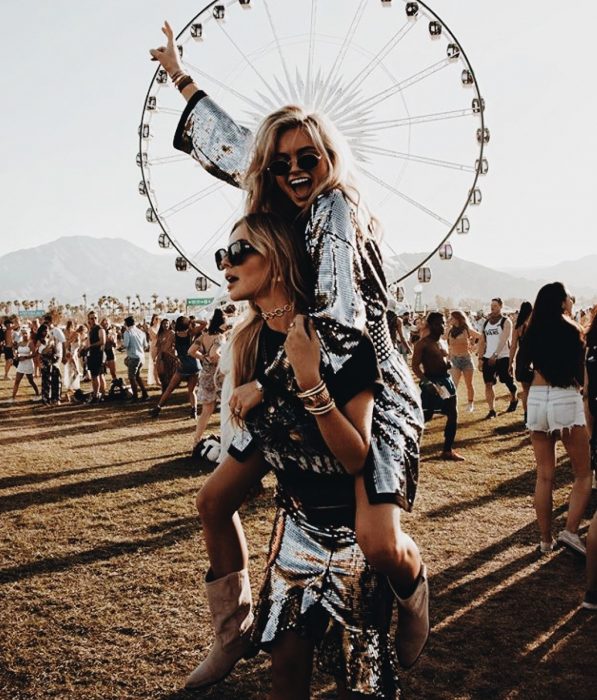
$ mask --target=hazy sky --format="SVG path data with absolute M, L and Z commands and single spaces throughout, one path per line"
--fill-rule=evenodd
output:
M 74 234 L 123 237 L 156 253 L 156 230 L 144 221 L 146 202 L 135 192 L 140 173 L 135 164 L 137 130 L 145 93 L 154 68 L 148 61 L 148 49 L 161 43 L 160 23 L 168 17 L 177 32 L 207 2 L 186 0 L 60 0 L 11 3 L 2 2 L 4 66 L 1 75 L 1 187 L 3 214 L 0 254 Z M 458 256 L 495 267 L 551 264 L 597 252 L 594 217 L 595 158 L 597 154 L 595 75 L 591 47 L 597 22 L 597 6 L 590 0 L 524 0 L 430 0 L 429 5 L 446 21 L 467 51 L 487 104 L 486 118 L 493 137 L 488 149 L 491 171 L 483 183 L 484 202 L 475 213 L 475 233 L 458 239 Z

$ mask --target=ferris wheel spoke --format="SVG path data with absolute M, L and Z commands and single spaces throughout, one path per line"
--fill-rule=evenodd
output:
M 349 85 L 361 85 L 366 77 L 378 66 L 392 49 L 402 40 L 414 25 L 412 22 L 406 22 L 394 36 L 389 39 L 376 55 L 372 57 L 368 64 L 357 74 L 346 83 Z M 334 97 L 330 104 L 326 106 L 326 110 L 341 109 L 347 106 L 346 103 L 352 99 L 352 93 L 347 94 L 349 95 L 344 94 L 344 99 L 340 99 L 342 95 Z
M 394 128 L 406 127 L 417 124 L 434 122 L 470 116 L 474 114 L 472 108 L 435 113 L 392 120 L 387 120 L 375 122 L 367 122 L 366 129 L 367 133 L 372 132 L 376 132 Z M 349 134 L 353 132 L 362 132 L 363 128 L 358 125 L 353 127 L 348 127 L 343 129 L 344 133 Z
M 253 63 L 225 29 L 223 24 L 219 23 L 218 25 L 223 33 L 236 50 L 241 56 L 252 71 L 256 75 L 266 88 L 273 96 L 275 101 L 280 97 L 273 91 L 270 84 L 257 69 Z M 267 102 L 267 108 L 274 109 L 276 105 L 272 100 L 261 93 L 258 94 Z
M 317 0 L 311 0 L 310 32 L 309 37 L 309 43 L 307 69 L 304 97 L 305 103 L 310 104 L 314 91 L 312 85 L 312 73 L 314 57 L 314 45 L 316 21 L 317 9 Z
M 355 35 L 364 13 L 366 6 L 367 0 L 362 0 L 355 14 L 352 19 L 351 23 L 345 36 L 338 54 L 336 57 L 325 83 L 321 91 L 321 95 L 326 95 L 330 86 L 341 69 L 349 47 Z
M 410 161 L 427 165 L 452 169 L 472 173 L 476 172 L 475 167 L 466 164 L 420 156 L 413 154 L 400 152 L 394 150 L 376 146 L 363 144 L 353 150 L 372 154 L 390 157 L 397 159 Z
M 252 107 L 260 111 L 261 111 L 264 106 L 239 92 L 233 88 L 214 77 L 192 64 L 187 62 L 185 64 L 190 70 L 203 78 L 209 80 L 216 85 L 230 94 L 231 94 Z
M 217 191 L 226 185 L 224 182 L 216 182 L 186 198 L 159 212 L 160 217 L 165 218 L 171 217 L 176 214 Z
M 381 186 L 428 215 L 443 224 L 449 227 L 453 225 L 443 217 L 416 200 L 407 195 L 362 167 L 360 169 L 363 174 Z
M 173 108 L 160 107 L 159 109 L 159 113 L 161 114 L 165 114 L 172 115 L 178 117 L 182 114 L 182 110 L 173 109 Z
M 410 87 L 438 72 L 447 66 L 452 62 L 448 57 L 431 65 L 415 74 L 384 90 L 379 92 L 364 100 L 355 104 L 349 105 L 345 111 L 335 117 L 337 121 L 356 110 L 369 110 L 388 99 L 398 92 L 405 90 Z
M 293 95 L 294 91 L 287 63 L 285 59 L 277 32 L 271 14 L 267 0 L 263 0 L 266 13 L 274 39 L 286 80 L 291 95 Z M 279 88 L 282 87 L 277 80 Z
M 149 166 L 169 164 L 186 161 L 188 161 L 188 155 L 184 154 L 185 155 L 177 155 L 169 156 L 154 158 L 148 161 Z
M 229 215 L 219 227 L 215 231 L 212 235 L 192 257 L 192 259 L 196 259 L 207 251 L 215 243 L 222 233 L 231 223 L 235 217 L 239 212 L 239 207 L 235 207 Z

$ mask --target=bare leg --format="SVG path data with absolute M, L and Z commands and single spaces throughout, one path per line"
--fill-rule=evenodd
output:
M 271 654 L 272 662 L 272 691 L 270 695 L 270 700 L 310 700 L 310 686 L 313 662 L 314 643 L 310 640 L 301 638 L 295 632 L 289 631 L 279 637 L 272 648 Z
M 495 396 L 494 387 L 492 383 L 485 383 L 485 395 L 486 401 L 490 410 L 495 410 Z
M 451 377 L 454 383 L 456 388 L 458 388 L 459 382 L 462 375 L 462 370 L 458 369 L 459 368 L 452 367 L 450 370 Z
M 576 426 L 568 430 L 562 430 L 562 441 L 570 459 L 574 475 L 574 480 L 569 500 L 569 507 L 566 525 L 566 529 L 571 532 L 576 533 L 590 499 L 591 491 L 590 451 L 588 437 L 585 427 Z
M 168 386 L 160 398 L 157 405 L 161 408 L 166 402 L 172 393 L 179 385 L 182 380 L 181 373 L 175 372 Z
M 463 371 L 465 383 L 467 388 L 467 393 L 468 403 L 470 404 L 474 403 L 475 391 L 473 381 L 474 370 L 471 368 Z
M 400 521 L 400 508 L 394 504 L 370 504 L 362 476 L 357 476 L 355 481 L 356 503 L 356 534 L 358 543 L 368 561 L 381 573 L 387 576 L 400 597 L 406 598 L 412 593 L 421 570 L 422 562 L 418 547 L 410 537 L 401 530 Z
M 552 517 L 553 499 L 552 495 L 555 470 L 555 437 L 547 433 L 531 431 L 531 440 L 535 456 L 537 470 L 534 505 L 542 542 L 552 542 Z
M 14 382 L 12 396 L 13 400 L 16 399 L 16 398 L 18 391 L 19 386 L 22 379 L 23 375 L 17 371 Z
M 213 403 L 208 403 L 202 404 L 201 412 L 198 419 L 193 444 L 196 445 L 200 441 L 210 419 L 213 414 L 215 407 L 215 402 Z
M 197 399 L 195 389 L 197 385 L 198 379 L 197 375 L 189 378 L 187 386 L 188 400 L 190 405 L 192 409 L 196 410 L 197 406 Z
M 110 373 L 111 379 L 116 379 L 117 377 L 115 361 L 113 360 L 108 360 L 104 363 L 108 369 Z
M 36 396 L 39 396 L 39 390 L 36 383 L 35 382 L 32 374 L 27 374 L 26 377 L 28 382 L 34 390 Z
M 6 359 L 5 362 L 5 368 L 4 379 L 6 380 L 8 379 L 9 371 L 13 364 L 13 363 L 12 359 Z
M 214 578 L 219 578 L 233 572 L 240 571 L 248 566 L 248 555 L 245 537 L 237 511 L 243 502 L 249 490 L 256 485 L 269 469 L 260 452 L 256 452 L 242 463 L 228 456 L 214 471 L 197 495 L 196 504 L 203 527 L 203 534 Z
M 102 396 L 106 394 L 106 386 L 105 375 L 100 373 L 99 378 L 99 392 Z

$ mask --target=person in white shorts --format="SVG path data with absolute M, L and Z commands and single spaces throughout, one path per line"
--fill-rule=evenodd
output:
M 552 536 L 552 500 L 556 463 L 555 445 L 559 435 L 568 454 L 574 475 L 565 529 L 559 533 L 557 540 L 580 554 L 585 554 L 585 547 L 578 535 L 578 528 L 590 498 L 591 484 L 589 442 L 581 390 L 584 383 L 584 342 L 581 328 L 567 316 L 573 301 L 562 283 L 554 282 L 544 286 L 539 291 L 521 351 L 525 365 L 532 367 L 534 374 L 528 395 L 527 412 L 527 426 L 530 431 L 537 469 L 535 496 L 535 509 L 541 537 L 540 550 L 544 554 L 555 548 Z

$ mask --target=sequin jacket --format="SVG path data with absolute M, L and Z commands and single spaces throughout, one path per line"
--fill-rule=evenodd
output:
M 355 209 L 340 190 L 333 190 L 319 196 L 313 205 L 305 231 L 305 243 L 315 271 L 315 303 L 309 314 L 313 319 L 322 341 L 327 360 L 334 371 L 338 371 L 358 343 L 366 327 L 372 337 L 379 362 L 389 357 L 393 349 L 386 318 L 387 298 L 386 283 L 380 250 L 374 238 L 361 234 Z M 249 130 L 236 124 L 229 115 L 204 93 L 199 92 L 187 105 L 176 133 L 174 143 L 175 147 L 190 154 L 212 175 L 238 187 L 248 164 L 253 136 Z
M 332 190 L 319 196 L 311 208 L 304 234 L 305 245 L 312 264 L 314 280 L 314 302 L 309 314 L 313 319 L 321 341 L 323 363 L 335 372 L 339 371 L 354 352 L 366 329 L 372 339 L 385 387 L 376 395 L 373 418 L 371 451 L 364 470 L 366 490 L 371 503 L 392 502 L 407 510 L 412 510 L 418 479 L 419 442 L 423 424 L 419 395 L 409 370 L 393 347 L 386 317 L 387 299 L 386 283 L 380 250 L 374 237 L 364 234 L 358 223 L 355 207 L 340 190 Z M 236 124 L 232 118 L 204 93 L 199 92 L 187 103 L 176 132 L 173 146 L 192 155 L 209 173 L 239 188 L 249 161 L 253 137 L 249 130 Z M 293 381 L 288 364 L 282 359 L 274 367 L 276 381 Z

